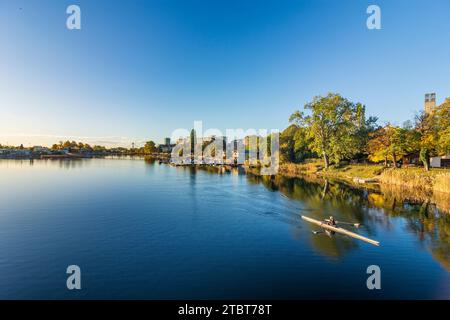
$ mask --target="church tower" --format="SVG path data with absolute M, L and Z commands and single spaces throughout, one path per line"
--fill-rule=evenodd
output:
M 425 94 L 425 100 L 424 109 L 427 114 L 430 114 L 436 107 L 436 94 L 434 93 L 427 93 L 429 94 Z

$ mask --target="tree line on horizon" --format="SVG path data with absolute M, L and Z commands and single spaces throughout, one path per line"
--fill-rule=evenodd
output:
M 104 146 L 97 145 L 91 146 L 87 143 L 72 141 L 61 141 L 57 144 L 53 144 L 51 150 L 57 150 L 70 149 L 79 150 L 84 149 L 93 152 L 105 152 L 110 151 L 122 153 L 145 154 L 150 154 L 154 153 L 158 151 L 155 142 L 151 141 L 147 141 L 143 147 L 136 148 L 132 148 L 118 147 L 108 148 Z
M 326 169 L 332 164 L 338 165 L 342 161 L 347 161 L 383 163 L 386 167 L 390 161 L 394 168 L 398 167 L 400 159 L 407 154 L 417 153 L 425 169 L 429 171 L 430 157 L 450 154 L 450 103 L 449 99 L 429 113 L 423 111 L 417 114 L 413 121 L 409 120 L 400 126 L 389 123 L 383 126 L 379 125 L 377 117 L 366 117 L 365 107 L 360 103 L 354 103 L 336 93 L 330 93 L 325 96 L 314 97 L 312 101 L 306 104 L 303 111 L 295 111 L 289 118 L 290 125 L 280 135 L 280 157 L 282 162 L 300 163 L 311 158 L 322 158 Z
M 289 118 L 290 125 L 280 134 L 280 163 L 301 163 L 309 159 L 322 158 L 326 169 L 333 165 L 338 165 L 343 161 L 382 163 L 387 167 L 390 162 L 395 169 L 404 155 L 417 154 L 425 169 L 430 170 L 430 157 L 450 154 L 450 98 L 429 113 L 422 111 L 417 114 L 413 120 L 408 120 L 401 126 L 388 123 L 382 126 L 378 122 L 378 118 L 371 116 L 367 117 L 365 106 L 360 103 L 355 103 L 335 93 L 330 93 L 325 96 L 317 96 L 304 106 L 304 110 L 295 111 Z M 54 151 L 66 149 L 79 150 L 83 149 L 94 152 L 115 152 L 125 154 L 135 154 L 148 155 L 159 152 L 154 141 L 147 141 L 143 147 L 127 149 L 123 147 L 109 148 L 102 146 L 73 141 L 61 141 L 51 147 Z M 194 148 L 195 131 L 191 130 L 191 152 Z M 14 148 L 6 146 L 0 146 L 4 148 Z M 18 149 L 24 149 L 22 144 Z
M 91 146 L 90 144 L 81 142 L 66 140 L 68 141 L 60 141 L 52 145 L 50 149 L 54 151 L 69 150 L 76 152 L 85 151 L 97 153 L 104 153 L 109 152 L 127 154 L 133 154 L 148 155 L 159 151 L 154 141 L 147 141 L 143 147 L 133 148 L 117 147 L 113 147 L 109 148 L 104 146 L 99 145 L 95 145 Z M 22 143 L 20 146 L 8 146 L 0 144 L 0 148 L 9 149 L 15 149 L 23 150 L 25 149 L 32 150 L 37 147 L 25 148 Z

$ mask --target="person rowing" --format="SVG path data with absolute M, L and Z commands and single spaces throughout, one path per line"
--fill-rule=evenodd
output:
M 318 231 L 311 231 L 315 234 L 319 234 L 324 233 L 331 235 L 335 233 L 339 233 L 345 235 L 370 243 L 378 247 L 380 244 L 379 242 L 368 238 L 337 226 L 339 224 L 347 224 L 352 225 L 359 228 L 360 224 L 358 223 L 352 223 L 342 222 L 336 221 L 331 215 L 330 219 L 318 220 L 302 215 L 301 218 L 306 221 L 321 227 L 326 230 Z
M 332 215 L 331 217 L 330 215 L 329 219 L 324 219 L 324 223 L 329 226 L 336 227 L 337 227 L 337 222 Z M 328 230 L 324 230 L 326 234 L 331 235 L 335 234 L 334 233 L 333 231 Z M 316 231 L 313 233 L 318 234 L 324 232 L 322 231 Z
M 343 222 L 335 220 L 333 216 L 330 216 L 329 219 L 324 219 L 325 223 L 330 226 L 335 227 L 337 227 L 339 223 L 340 224 L 349 225 L 353 226 L 357 228 L 359 228 L 360 224 L 358 223 L 353 223 Z
M 351 225 L 357 228 L 361 225 L 359 223 L 355 223 L 339 222 L 332 216 L 330 216 L 329 219 L 325 219 L 323 220 L 324 222 L 322 223 L 333 228 L 338 228 L 338 224 L 346 224 Z M 325 233 L 329 235 L 334 235 L 335 233 L 334 229 L 329 229 L 325 228 Z M 322 231 L 313 231 L 314 234 L 318 234 L 324 232 Z
M 337 223 L 333 216 L 330 216 L 329 219 L 325 219 L 326 224 L 332 227 L 336 227 L 337 225 Z M 330 236 L 335 234 L 335 232 L 331 230 L 325 230 L 325 233 L 329 235 Z
M 336 221 L 333 216 L 330 216 L 330 218 L 326 220 L 327 224 L 334 227 L 335 226 L 337 225 Z

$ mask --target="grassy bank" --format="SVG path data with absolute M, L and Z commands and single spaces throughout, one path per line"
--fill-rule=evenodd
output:
M 384 184 L 395 185 L 411 189 L 415 189 L 428 192 L 450 193 L 450 170 L 446 169 L 433 169 L 427 172 L 422 168 L 385 168 L 380 165 L 347 165 L 336 167 L 331 167 L 327 170 L 324 169 L 323 162 L 319 160 L 311 160 L 301 164 L 288 163 L 280 165 L 280 174 L 292 177 L 306 175 L 318 175 L 323 177 L 343 180 L 354 183 L 377 182 Z
M 310 160 L 301 164 L 288 163 L 280 165 L 280 173 L 287 176 L 293 176 L 315 174 L 326 177 L 349 180 L 359 179 L 366 180 L 370 180 L 377 179 L 384 170 L 383 166 L 379 165 L 346 165 L 337 167 L 333 166 L 326 170 L 324 168 L 323 162 L 320 160 Z
M 379 179 L 381 183 L 397 185 L 401 186 L 425 191 L 429 191 L 446 193 L 450 193 L 450 170 L 442 169 L 433 169 L 428 172 L 421 168 L 402 168 L 398 169 L 388 169 L 384 170 Z

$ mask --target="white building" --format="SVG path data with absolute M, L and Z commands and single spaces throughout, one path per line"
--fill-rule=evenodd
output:
M 434 168 L 450 167 L 450 155 L 445 156 L 431 157 L 430 162 L 430 166 Z

